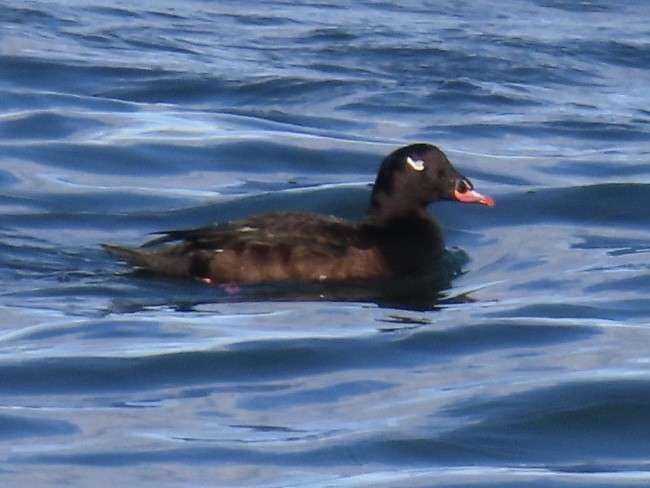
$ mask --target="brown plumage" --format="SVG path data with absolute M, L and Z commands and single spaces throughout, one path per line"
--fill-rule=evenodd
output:
M 285 212 L 263 214 L 246 219 L 188 230 L 170 231 L 136 249 L 104 245 L 105 250 L 136 267 L 162 275 L 195 278 L 210 283 L 235 283 L 281 281 L 367 280 L 411 273 L 429 264 L 444 252 L 444 243 L 440 229 L 426 209 L 428 204 L 443 199 L 494 206 L 493 200 L 474 191 L 471 182 L 456 171 L 441 150 L 429 144 L 416 144 L 401 148 L 388 155 L 381 164 L 373 190 L 369 210 L 364 220 L 357 222 L 311 213 Z

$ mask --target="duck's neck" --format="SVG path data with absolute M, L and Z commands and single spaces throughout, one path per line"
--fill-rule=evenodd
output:
M 439 257 L 444 252 L 444 242 L 441 230 L 424 206 L 409 209 L 392 206 L 386 208 L 371 206 L 362 227 L 376 244 L 389 267 L 397 274 L 402 274 L 416 271 Z
M 376 192 L 372 194 L 370 205 L 366 217 L 367 221 L 379 223 L 400 220 L 407 220 L 416 219 L 431 220 L 425 204 L 414 205 L 413 203 L 406 203 L 410 199 L 401 199 L 397 198 L 393 195 L 387 195 L 384 193 Z

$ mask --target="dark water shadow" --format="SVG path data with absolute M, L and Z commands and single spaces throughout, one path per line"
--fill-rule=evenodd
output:
M 120 277 L 137 280 L 143 294 L 129 297 L 122 296 L 112 301 L 106 313 L 127 313 L 158 306 L 169 306 L 178 311 L 188 312 L 200 305 L 224 303 L 315 301 L 371 303 L 381 307 L 422 311 L 436 309 L 442 299 L 446 304 L 472 301 L 465 294 L 459 294 L 447 299 L 445 292 L 451 288 L 453 279 L 463 274 L 463 268 L 470 259 L 461 249 L 446 250 L 444 255 L 427 269 L 412 275 L 381 280 L 346 282 L 280 282 L 239 285 L 205 285 L 190 280 L 162 278 L 143 271 L 129 271 Z
M 567 471 L 595 472 L 603 469 L 599 464 L 640 461 L 644 463 L 650 454 L 650 382 L 643 380 L 587 380 L 564 383 L 492 398 L 474 397 L 448 408 L 445 413 L 453 418 L 468 419 L 477 418 L 478 422 L 441 434 L 439 440 L 476 452 L 478 457 L 525 462 L 558 463 Z M 584 464 L 584 459 L 591 459 L 592 467 Z
M 19 415 L 0 415 L 0 440 L 11 440 L 31 437 L 71 435 L 79 433 L 80 429 L 71 422 L 55 419 L 43 419 L 34 417 Z

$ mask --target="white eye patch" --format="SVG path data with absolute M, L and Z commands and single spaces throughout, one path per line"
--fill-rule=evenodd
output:
M 425 169 L 424 165 L 424 161 L 419 159 L 417 160 L 413 160 L 409 155 L 406 160 L 407 164 L 413 169 L 417 171 L 422 171 Z

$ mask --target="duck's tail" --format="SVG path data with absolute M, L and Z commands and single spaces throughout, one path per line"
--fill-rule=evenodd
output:
M 149 259 L 147 259 L 147 253 L 133 249 L 107 244 L 101 244 L 102 248 L 113 256 L 122 260 L 133 266 L 139 267 L 148 268 L 150 264 Z
M 117 258 L 124 261 L 135 268 L 160 274 L 175 276 L 190 276 L 190 261 L 187 257 L 179 256 L 171 256 L 163 252 L 128 248 L 114 245 L 104 244 L 100 244 L 108 253 Z

